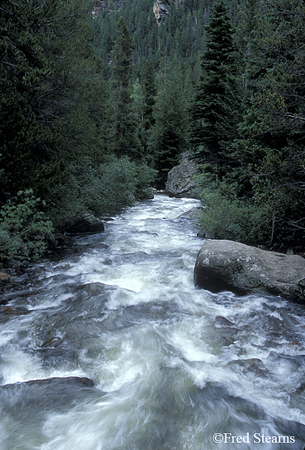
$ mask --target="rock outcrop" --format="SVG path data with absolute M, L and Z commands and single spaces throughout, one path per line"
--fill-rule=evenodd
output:
M 100 11 L 105 11 L 108 5 L 108 0 L 96 0 L 94 5 L 93 7 L 92 14 L 92 18 L 95 19 L 97 18 Z
M 196 185 L 194 179 L 197 169 L 196 163 L 185 158 L 182 163 L 174 167 L 169 171 L 166 185 L 165 192 L 171 197 L 196 197 L 195 192 Z
M 182 0 L 156 0 L 153 6 L 153 12 L 155 16 L 158 26 L 162 24 L 164 20 L 170 13 L 171 6 L 173 5 L 177 8 L 180 4 Z
M 194 282 L 196 286 L 215 292 L 220 292 L 225 290 L 229 290 L 239 295 L 256 292 L 278 295 L 290 300 L 305 303 L 305 259 L 298 255 L 288 255 L 270 251 L 263 250 L 240 243 L 226 240 L 208 240 L 204 244 L 198 254 L 194 271 Z

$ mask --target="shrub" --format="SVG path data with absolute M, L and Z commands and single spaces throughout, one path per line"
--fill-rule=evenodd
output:
M 144 164 L 135 163 L 125 156 L 121 158 L 112 155 L 108 160 L 97 168 L 93 167 L 90 158 L 85 157 L 74 162 L 66 169 L 66 178 L 53 186 L 49 195 L 49 214 L 56 228 L 63 230 L 68 227 L 81 215 L 88 212 L 98 216 L 112 214 L 116 213 L 124 208 L 133 204 L 135 200 L 142 199 L 147 197 L 149 187 L 152 184 L 155 172 Z
M 258 205 L 238 198 L 231 193 L 223 194 L 224 185 L 221 189 L 211 189 L 207 188 L 202 191 L 201 199 L 205 207 L 201 217 L 198 222 L 199 226 L 209 238 L 224 239 L 232 240 L 250 244 L 266 243 L 270 239 L 272 216 L 266 205 L 258 207 Z
M 147 198 L 149 191 L 154 179 L 156 171 L 150 168 L 145 163 L 137 163 L 132 161 L 126 156 L 119 159 L 113 155 L 110 160 L 100 166 L 100 176 L 99 180 L 100 186 L 100 202 L 97 206 L 100 213 L 113 213 L 119 211 L 127 206 L 131 206 L 135 200 L 139 200 Z
M 136 166 L 137 173 L 136 178 L 136 199 L 141 200 L 149 197 L 151 193 L 151 189 L 156 179 L 157 175 L 157 171 L 143 163 Z
M 30 189 L 25 191 L 20 191 L 15 199 L 9 201 L 4 205 L 0 211 L 0 259 L 2 262 L 13 258 L 24 259 L 36 259 L 43 254 L 47 247 L 47 241 L 53 238 L 53 225 L 41 208 L 44 206 L 40 199 L 34 196 L 33 191 Z
M 113 213 L 133 204 L 136 197 L 136 183 L 137 171 L 135 163 L 131 162 L 128 157 L 125 156 L 119 159 L 113 156 L 107 163 L 100 165 L 100 176 L 99 180 L 100 184 L 100 202 L 97 206 L 101 213 Z

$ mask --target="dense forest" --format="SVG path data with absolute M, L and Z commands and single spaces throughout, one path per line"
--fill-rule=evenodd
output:
M 164 2 L 164 15 L 156 20 L 153 0 L 106 0 L 93 2 L 84 0 L 2 0 L 0 8 L 0 78 L 1 82 L 0 139 L 0 258 L 1 264 L 37 258 L 56 242 L 58 234 L 68 231 L 80 216 L 87 213 L 102 217 L 117 212 L 134 201 L 147 197 L 150 185 L 163 189 L 169 169 L 186 157 L 198 162 L 198 194 L 206 206 L 200 223 L 207 236 L 230 239 L 285 251 L 291 247 L 300 252 L 304 250 L 305 232 L 305 3 L 298 0 L 182 0 Z

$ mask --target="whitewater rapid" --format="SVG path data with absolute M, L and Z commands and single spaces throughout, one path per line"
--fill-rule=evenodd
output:
M 0 318 L 0 450 L 189 450 L 276 449 L 303 450 L 305 443 L 305 399 L 304 388 L 305 356 L 305 308 L 277 297 L 257 295 L 237 297 L 230 292 L 215 294 L 193 287 L 193 272 L 196 256 L 203 242 L 198 236 L 195 225 L 184 213 L 201 204 L 196 199 L 174 199 L 158 193 L 154 199 L 137 204 L 106 223 L 104 233 L 77 237 L 77 251 L 59 261 L 41 261 L 35 268 L 36 278 L 24 293 L 16 294 L 9 304 L 14 308 L 26 308 L 30 313 Z

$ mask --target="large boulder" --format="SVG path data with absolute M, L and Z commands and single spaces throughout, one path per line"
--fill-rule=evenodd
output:
M 240 295 L 255 292 L 267 293 L 274 295 L 279 295 L 287 299 L 300 302 L 305 303 L 305 259 L 298 255 L 288 255 L 264 250 L 233 241 L 225 240 L 207 240 L 199 251 L 196 262 L 194 272 L 194 282 L 196 286 L 215 292 L 220 292 L 225 290 L 229 290 Z
M 185 158 L 182 163 L 174 167 L 169 171 L 166 185 L 165 192 L 171 197 L 179 197 L 177 198 L 186 197 L 196 197 L 195 192 L 196 185 L 194 179 L 197 169 L 196 163 Z

